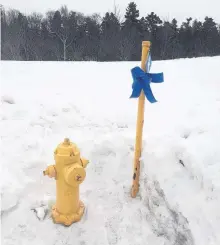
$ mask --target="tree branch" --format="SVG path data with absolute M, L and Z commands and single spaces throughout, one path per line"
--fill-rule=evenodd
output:
M 73 44 L 74 39 L 74 37 L 67 46 L 66 44 L 66 48 L 69 48 L 67 47 L 71 46 L 72 42 Z

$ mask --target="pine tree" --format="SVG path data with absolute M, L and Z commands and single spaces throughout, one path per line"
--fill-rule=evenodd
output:
M 186 19 L 186 22 L 183 22 L 180 28 L 179 35 L 179 37 L 181 45 L 181 57 L 185 57 L 189 58 L 193 57 L 193 38 L 192 29 L 192 25 L 191 23 L 192 19 L 191 17 Z
M 139 19 L 139 9 L 138 11 L 137 6 L 134 2 L 130 2 L 126 10 L 125 16 L 125 20 L 122 24 L 121 41 L 120 49 L 121 51 L 121 55 L 124 59 L 125 57 L 129 60 L 138 60 L 140 59 L 141 49 L 141 42 L 142 32 L 141 34 L 142 28 L 141 23 Z
M 217 48 L 218 50 L 216 43 L 220 42 L 219 41 L 219 39 L 217 25 L 212 18 L 206 17 L 202 27 L 203 33 L 203 38 L 205 45 L 205 51 L 206 55 L 210 55 L 212 56 L 217 53 Z
M 102 60 L 113 61 L 118 59 L 118 55 L 119 49 L 118 45 L 120 37 L 119 35 L 120 29 L 120 25 L 119 21 L 116 16 L 112 13 L 107 12 L 104 17 L 102 21 L 100 31 L 101 31 L 100 35 L 100 59 Z
M 100 31 L 99 16 L 95 14 L 94 15 L 85 19 L 84 30 L 85 30 L 84 43 L 84 55 L 83 55 L 85 60 L 96 60 L 97 62 L 99 55 L 100 37 Z
M 146 28 L 150 34 L 150 40 L 152 44 L 152 55 L 154 59 L 160 59 L 161 51 L 160 49 L 162 40 L 160 39 L 160 35 L 162 24 L 163 23 L 159 17 L 153 12 L 150 13 L 150 14 L 145 17 L 145 22 Z
M 125 19 L 125 23 L 124 21 L 123 26 L 127 26 L 138 25 L 139 23 L 139 19 L 138 21 L 139 15 L 139 10 L 137 10 L 137 6 L 134 2 L 130 2 L 132 3 L 129 3 L 127 9 L 126 7 Z

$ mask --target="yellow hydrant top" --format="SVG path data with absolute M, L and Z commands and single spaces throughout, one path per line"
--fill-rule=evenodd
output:
M 63 144 L 66 145 L 70 145 L 70 141 L 69 138 L 65 138 Z
M 80 151 L 77 146 L 77 145 L 71 142 L 70 142 L 69 138 L 65 138 L 63 142 L 58 145 L 54 153 L 54 157 L 56 162 L 62 162 L 63 165 L 66 165 L 75 163 L 80 162 Z

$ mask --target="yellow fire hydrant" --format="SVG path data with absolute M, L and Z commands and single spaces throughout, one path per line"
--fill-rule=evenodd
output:
M 76 144 L 72 143 L 67 137 L 63 143 L 59 144 L 56 149 L 54 153 L 55 165 L 51 165 L 47 167 L 43 174 L 56 179 L 56 204 L 52 208 L 52 217 L 54 222 L 62 224 L 66 226 L 70 226 L 71 224 L 80 220 L 84 213 L 85 207 L 83 203 L 79 198 L 79 186 L 84 180 L 86 176 L 85 168 L 89 162 L 87 159 L 81 158 L 79 149 Z

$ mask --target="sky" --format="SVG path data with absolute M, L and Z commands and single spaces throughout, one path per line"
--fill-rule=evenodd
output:
M 154 12 L 158 14 L 162 20 L 172 20 L 172 18 L 176 18 L 179 21 L 183 21 L 190 16 L 194 19 L 203 20 L 207 15 L 211 17 L 218 23 L 220 23 L 220 0 L 165 0 L 167 1 L 159 0 L 154 0 L 150 1 L 144 0 L 135 0 L 137 7 L 140 12 L 140 16 L 146 16 L 149 12 Z M 1 0 L 1 4 L 6 8 L 14 8 L 24 13 L 39 12 L 44 13 L 50 10 L 54 10 L 59 9 L 61 5 L 65 5 L 71 10 L 78 11 L 87 14 L 100 13 L 102 17 L 106 11 L 113 11 L 114 1 L 119 8 L 122 16 L 123 17 L 126 8 L 128 4 L 132 0 L 91 0 L 93 1 L 85 0 L 39 0 L 35 1 L 25 0 Z

